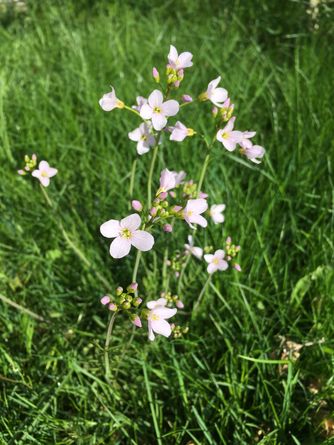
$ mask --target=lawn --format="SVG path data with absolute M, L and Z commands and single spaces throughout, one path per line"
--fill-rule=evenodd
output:
M 317 14 L 306 1 L 249 0 L 209 1 L 64 1 L 28 1 L 25 12 L 0 12 L 0 364 L 0 444 L 56 444 L 203 445 L 298 444 L 309 445 L 334 443 L 334 275 L 333 266 L 334 138 L 334 104 L 333 3 L 322 1 Z M 146 97 L 156 86 L 151 74 L 153 65 L 163 74 L 170 45 L 193 53 L 194 66 L 186 72 L 182 88 L 194 98 L 206 89 L 208 82 L 220 75 L 233 101 L 239 128 L 257 131 L 256 142 L 266 148 L 265 160 L 259 165 L 215 145 L 203 185 L 212 203 L 226 203 L 224 224 L 197 230 L 196 241 L 201 246 L 221 246 L 228 235 L 242 247 L 238 260 L 243 272 L 232 270 L 212 274 L 197 311 L 192 311 L 207 279 L 206 263 L 191 257 L 180 283 L 166 267 L 165 259 L 182 250 L 190 228 L 178 221 L 172 233 L 157 233 L 155 249 L 142 255 L 137 276 L 141 295 L 147 300 L 157 299 L 167 286 L 183 300 L 185 307 L 177 320 L 190 330 L 180 338 L 159 338 L 149 343 L 146 329 L 134 329 L 125 317 L 118 316 L 109 348 L 111 383 L 105 379 L 104 351 L 109 312 L 100 304 L 100 297 L 131 282 L 136 252 L 119 261 L 109 256 L 109 243 L 98 231 L 104 221 L 129 215 L 131 198 L 146 201 L 147 183 L 152 153 L 140 156 L 126 134 L 138 125 L 138 117 L 122 109 L 104 113 L 97 103 L 113 84 L 119 97 L 131 106 L 138 94 Z M 186 170 L 188 178 L 198 179 L 207 153 L 201 137 L 192 137 L 179 144 L 163 139 L 153 174 L 154 188 L 158 187 L 161 169 Z M 35 154 L 59 169 L 47 190 L 51 206 L 36 179 L 17 175 L 25 154 Z M 207 137 L 213 132 L 209 104 L 186 106 L 181 120 Z

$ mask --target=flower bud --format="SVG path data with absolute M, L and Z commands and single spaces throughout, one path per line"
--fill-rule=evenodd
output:
M 134 292 L 136 291 L 138 287 L 138 283 L 134 282 L 130 284 L 127 289 L 129 293 L 130 292 Z
M 140 328 L 142 327 L 142 324 L 140 319 L 138 315 L 132 315 L 131 318 L 132 323 L 137 327 Z
M 21 169 L 17 171 L 18 174 L 22 176 L 26 175 L 26 172 L 23 170 Z
M 157 215 L 157 209 L 158 208 L 154 207 L 150 209 L 150 214 L 153 218 L 154 217 Z
M 172 198 L 176 198 L 176 193 L 174 191 L 170 191 L 169 193 Z
M 167 197 L 168 193 L 166 192 L 161 192 L 159 195 L 159 199 L 161 200 L 165 200 Z
M 160 76 L 158 71 L 156 67 L 153 67 L 152 72 L 153 77 L 156 82 L 159 83 L 160 81 Z
M 182 301 L 181 300 L 177 300 L 176 303 L 176 307 L 180 309 L 183 309 L 184 307 L 184 305 Z
M 201 191 L 200 190 L 198 197 L 198 198 L 202 198 L 204 199 L 208 198 L 209 195 Z
M 190 95 L 184 94 L 181 99 L 184 103 L 189 103 L 193 101 L 192 97 Z
M 125 301 L 122 305 L 124 309 L 130 309 L 131 307 L 131 303 L 127 301 Z
M 114 303 L 110 303 L 108 307 L 109 309 L 110 310 L 114 312 L 116 312 L 118 308 L 116 304 Z
M 132 303 L 135 307 L 138 307 L 142 302 L 142 298 L 139 297 L 135 299 Z
M 212 111 L 212 116 L 215 117 L 217 116 L 218 112 L 218 108 L 215 106 L 213 107 L 211 113 Z
M 143 207 L 140 201 L 136 200 L 132 200 L 132 203 L 131 204 L 133 209 L 139 212 L 141 212 L 143 208 Z
M 236 263 L 234 264 L 233 265 L 234 269 L 238 271 L 238 272 L 242 272 L 240 271 L 242 270 L 240 265 Z
M 120 287 L 117 287 L 116 291 L 116 295 L 119 296 L 122 294 L 123 290 L 123 288 L 119 286 Z
M 110 303 L 110 298 L 109 296 L 105 296 L 103 297 L 102 297 L 100 301 L 102 305 L 106 305 L 106 304 Z
M 166 224 L 163 226 L 163 230 L 166 232 L 172 232 L 173 228 L 171 224 Z
M 182 207 L 181 206 L 177 206 L 177 205 L 173 207 L 172 210 L 173 213 L 177 213 L 181 211 L 182 209 Z

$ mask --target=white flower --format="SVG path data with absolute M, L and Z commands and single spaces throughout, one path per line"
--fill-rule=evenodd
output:
M 111 111 L 115 108 L 124 108 L 124 103 L 117 98 L 115 92 L 114 88 L 112 86 L 112 91 L 108 93 L 103 95 L 103 96 L 99 101 L 99 103 L 101 107 L 104 111 Z
M 149 334 L 148 336 L 149 340 L 154 341 L 155 337 L 154 333 L 169 337 L 172 331 L 170 324 L 165 320 L 170 318 L 176 314 L 177 310 L 176 308 L 172 309 L 166 307 L 167 301 L 165 298 L 161 298 L 156 301 L 148 301 L 147 306 L 150 311 L 148 315 L 148 330 Z
M 141 224 L 141 217 L 137 214 L 132 214 L 119 221 L 117 220 L 110 220 L 104 223 L 100 227 L 100 231 L 103 236 L 107 238 L 115 238 L 110 246 L 110 255 L 114 258 L 121 258 L 129 254 L 132 245 L 141 251 L 146 251 L 151 250 L 154 244 L 154 237 L 149 233 L 142 230 L 138 230 Z
M 225 252 L 222 250 L 218 250 L 213 254 L 208 254 L 204 255 L 204 258 L 207 263 L 209 263 L 207 269 L 208 273 L 211 274 L 218 270 L 225 271 L 228 267 L 228 262 L 223 259 L 225 256 Z
M 218 130 L 216 137 L 218 141 L 222 143 L 225 148 L 229 151 L 234 151 L 236 147 L 241 141 L 243 136 L 242 137 L 242 132 L 240 131 L 233 130 L 234 127 L 235 117 L 232 117 L 227 123 L 225 127 L 222 129 Z
M 257 145 L 252 145 L 245 148 L 240 151 L 251 161 L 257 164 L 260 164 L 263 157 L 265 153 L 265 151 L 264 147 Z
M 37 178 L 44 187 L 48 186 L 50 182 L 50 178 L 56 175 L 58 171 L 56 168 L 54 168 L 50 167 L 47 161 L 42 160 L 39 164 L 39 169 L 33 170 L 32 175 L 33 177 Z
M 169 100 L 163 103 L 163 94 L 158 90 L 154 90 L 148 98 L 148 103 L 142 105 L 140 112 L 141 117 L 144 119 L 151 119 L 154 129 L 158 131 L 162 130 L 167 124 L 167 117 L 176 115 L 179 110 L 179 103 L 175 100 Z
M 177 70 L 177 71 L 183 69 L 187 68 L 192 66 L 193 64 L 191 60 L 193 56 L 190 52 L 184 52 L 179 55 L 176 49 L 173 45 L 170 45 L 170 50 L 168 56 L 168 63 L 170 67 L 171 68 Z
M 171 127 L 171 131 L 170 140 L 174 141 L 178 141 L 180 142 L 184 140 L 187 136 L 193 136 L 196 132 L 192 129 L 187 127 L 179 121 L 177 121 L 174 127 Z
M 191 254 L 196 257 L 196 258 L 201 259 L 203 255 L 203 249 L 200 247 L 198 247 L 194 246 L 193 236 L 189 234 L 188 239 L 188 243 L 190 244 L 185 244 L 184 246 L 187 254 Z
M 212 219 L 215 224 L 222 223 L 224 222 L 224 216 L 222 213 L 225 209 L 226 208 L 225 204 L 218 204 L 216 205 L 212 205 L 210 208 L 210 215 Z
M 150 132 L 151 127 L 148 123 L 144 122 L 145 123 L 140 124 L 140 126 L 131 132 L 128 133 L 128 137 L 133 141 L 137 142 L 137 151 L 139 155 L 146 154 L 155 143 L 155 139 L 154 137 Z
M 211 81 L 208 85 L 207 92 L 203 94 L 205 99 L 209 99 L 213 104 L 220 108 L 224 107 L 224 103 L 228 97 L 228 93 L 227 90 L 221 87 L 217 88 L 218 85 L 221 79 L 221 76 Z
M 186 222 L 192 227 L 192 223 L 198 224 L 203 227 L 207 227 L 207 222 L 205 218 L 200 214 L 207 210 L 208 206 L 206 199 L 201 198 L 197 199 L 189 199 L 183 212 L 183 216 Z

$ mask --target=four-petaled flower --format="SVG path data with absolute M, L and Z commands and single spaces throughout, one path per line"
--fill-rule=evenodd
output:
M 224 222 L 224 216 L 222 213 L 225 209 L 226 208 L 225 204 L 218 204 L 216 205 L 212 205 L 210 208 L 210 215 L 212 219 L 215 224 L 222 223 Z
M 112 86 L 112 91 L 108 93 L 103 95 L 103 97 L 99 100 L 99 104 L 104 111 L 111 111 L 115 108 L 124 108 L 124 102 L 120 101 L 116 96 L 114 88 Z
M 203 255 L 203 249 L 200 247 L 198 247 L 194 246 L 194 242 L 193 237 L 194 236 L 190 235 L 188 237 L 188 245 L 187 243 L 183 246 L 185 247 L 185 251 L 187 254 L 191 254 L 196 257 L 196 258 L 201 259 Z
M 170 50 L 168 56 L 168 63 L 169 67 L 176 70 L 176 71 L 187 68 L 191 67 L 193 65 L 192 60 L 193 55 L 189 52 L 184 52 L 179 55 L 178 54 L 177 49 L 172 45 L 170 45 Z
M 152 235 L 146 231 L 137 229 L 141 226 L 141 217 L 137 214 L 132 214 L 119 221 L 112 219 L 104 223 L 100 227 L 100 231 L 103 236 L 107 238 L 115 238 L 110 246 L 110 255 L 114 258 L 121 258 L 127 255 L 130 251 L 132 245 L 141 251 L 146 251 L 151 250 L 154 244 L 154 239 Z
M 207 227 L 207 222 L 205 218 L 201 214 L 207 210 L 208 206 L 206 199 L 199 198 L 199 199 L 189 199 L 183 211 L 183 216 L 186 222 L 193 228 L 192 223 L 197 224 L 203 227 Z
M 265 151 L 264 147 L 257 145 L 252 145 L 246 148 L 243 148 L 239 151 L 243 154 L 251 161 L 257 164 L 260 164 L 263 157 L 265 153 Z
M 42 160 L 39 164 L 38 169 L 34 170 L 33 169 L 32 176 L 36 178 L 37 178 L 44 187 L 48 186 L 50 182 L 50 178 L 56 175 L 58 171 L 56 168 L 54 168 L 50 167 L 47 161 Z
M 163 94 L 158 90 L 154 90 L 148 98 L 148 103 L 142 105 L 140 112 L 141 117 L 144 119 L 151 119 L 154 129 L 158 131 L 162 130 L 167 124 L 167 117 L 176 115 L 179 110 L 179 103 L 175 100 L 167 100 L 165 103 L 163 100 Z
M 228 93 L 227 90 L 221 87 L 217 87 L 221 79 L 221 75 L 219 77 L 211 81 L 208 85 L 206 92 L 201 95 L 200 98 L 202 100 L 209 100 L 215 105 L 219 108 L 222 108 L 224 105 L 224 103 L 228 97 Z
M 147 304 L 148 309 L 150 309 L 148 316 L 148 330 L 149 334 L 148 336 L 149 340 L 154 341 L 155 337 L 154 333 L 162 335 L 168 338 L 171 334 L 171 325 L 165 320 L 170 318 L 176 314 L 177 310 L 176 308 L 171 309 L 166 307 L 167 301 L 165 298 L 161 298 L 155 301 L 149 301 Z
M 192 128 L 188 128 L 183 124 L 179 121 L 177 121 L 174 127 L 171 127 L 171 133 L 170 140 L 177 141 L 182 141 L 188 136 L 192 136 L 196 133 L 195 132 Z
M 207 269 L 208 273 L 211 274 L 219 270 L 223 271 L 227 269 L 228 265 L 227 261 L 224 260 L 225 254 L 224 250 L 219 249 L 213 254 L 208 254 L 204 255 L 204 258 L 207 263 L 209 263 Z
M 145 123 L 140 124 L 140 126 L 134 130 L 128 133 L 128 137 L 133 141 L 137 142 L 137 151 L 139 155 L 146 154 L 155 143 L 155 139 L 154 137 L 150 132 L 151 127 L 149 123 L 143 122 Z
M 232 117 L 223 129 L 218 130 L 216 137 L 219 142 L 221 142 L 228 151 L 234 151 L 237 145 L 242 139 L 242 132 L 240 131 L 234 131 L 233 129 L 234 127 L 235 117 Z

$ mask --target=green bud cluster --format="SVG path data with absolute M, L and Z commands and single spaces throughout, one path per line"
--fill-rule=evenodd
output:
M 166 71 L 167 79 L 167 84 L 170 85 L 174 84 L 175 87 L 178 87 L 180 82 L 183 80 L 184 76 L 183 70 L 176 70 L 168 66 Z
M 207 253 L 209 253 L 213 251 L 213 246 L 205 246 L 204 248 L 204 252 Z
M 176 305 L 176 303 L 179 299 L 180 298 L 176 295 L 172 295 L 171 292 L 165 292 L 167 293 L 163 293 L 161 296 L 166 299 L 168 303 L 173 303 L 171 304 Z
M 109 309 L 115 312 L 123 310 L 127 311 L 138 308 L 142 301 L 142 298 L 135 296 L 137 285 L 132 284 L 128 286 L 125 292 L 122 287 L 118 287 L 115 292 L 115 296 L 111 298 L 109 305 Z
M 219 109 L 218 114 L 219 118 L 223 121 L 221 122 L 226 122 L 230 120 L 233 115 L 234 108 L 232 107 L 225 107 Z
M 173 333 L 174 338 L 180 338 L 182 337 L 189 332 L 189 328 L 188 326 L 182 327 L 178 325 L 175 325 L 172 330 L 172 335 Z
M 226 246 L 225 248 L 227 256 L 233 258 L 237 255 L 240 250 L 240 246 L 235 245 L 233 244 L 229 241 L 226 242 Z
M 197 184 L 192 181 L 187 181 L 183 186 L 183 192 L 187 197 L 192 198 L 197 198 Z

